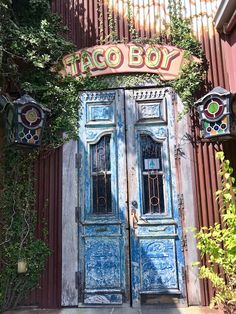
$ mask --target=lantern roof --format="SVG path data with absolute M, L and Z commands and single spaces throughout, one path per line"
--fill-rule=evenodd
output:
M 51 110 L 50 110 L 42 105 L 43 104 L 38 103 L 37 101 L 27 94 L 24 94 L 24 95 L 14 101 L 13 103 L 17 105 L 20 104 L 20 105 L 24 105 L 29 103 L 39 105 L 42 109 L 43 110 L 49 112 L 51 112 Z
M 208 98 L 209 96 L 216 95 L 220 97 L 225 96 L 229 96 L 231 93 L 227 90 L 219 86 L 214 88 L 213 89 L 201 98 L 196 101 L 195 104 L 196 105 L 198 106 L 199 105 L 207 98 Z

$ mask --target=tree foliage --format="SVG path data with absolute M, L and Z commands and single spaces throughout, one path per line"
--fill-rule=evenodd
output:
M 63 77 L 60 73 L 62 56 L 73 51 L 74 46 L 66 40 L 65 31 L 59 17 L 51 13 L 49 0 L 0 0 L 0 92 L 13 100 L 23 94 L 28 93 L 51 110 L 51 114 L 48 118 L 47 129 L 44 138 L 43 150 L 56 147 L 62 144 L 64 140 L 76 137 L 78 120 L 78 91 L 83 85 L 83 80 L 76 80 L 70 77 Z M 0 147 L 0 173 L 1 177 L 0 190 L 0 311 L 4 311 L 15 306 L 23 299 L 27 292 L 38 284 L 40 275 L 44 267 L 49 250 L 45 236 L 38 240 L 35 234 L 37 215 L 35 211 L 35 194 L 34 190 L 35 182 L 33 176 L 33 164 L 38 155 L 38 152 L 21 151 L 2 145 Z M 17 263 L 22 260 L 26 262 L 29 271 L 23 274 L 17 273 Z M 63 131 L 67 134 L 66 139 L 62 138 Z
M 220 159 L 221 165 L 220 172 L 222 187 L 222 189 L 217 192 L 217 200 L 220 206 L 220 211 L 222 219 L 222 227 L 218 222 L 208 228 L 203 226 L 200 231 L 195 234 L 198 242 L 197 246 L 201 254 L 201 258 L 207 258 L 207 264 L 200 267 L 200 278 L 206 278 L 211 281 L 216 290 L 215 296 L 211 299 L 211 307 L 222 304 L 225 313 L 232 314 L 236 312 L 236 241 L 236 195 L 235 178 L 232 176 L 233 170 L 230 166 L 229 161 L 224 159 L 224 153 L 222 151 L 216 155 Z

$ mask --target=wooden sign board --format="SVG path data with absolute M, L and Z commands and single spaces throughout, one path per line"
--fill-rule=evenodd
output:
M 71 76 L 86 75 L 87 72 L 92 76 L 97 76 L 110 74 L 131 73 L 149 73 L 158 74 L 162 80 L 174 80 L 179 74 L 183 61 L 184 51 L 176 47 L 160 45 L 151 45 L 145 44 L 145 45 L 129 43 L 125 44 L 104 45 L 89 47 L 91 48 L 82 49 L 72 54 L 67 55 L 63 58 L 63 62 L 66 74 L 73 75 Z

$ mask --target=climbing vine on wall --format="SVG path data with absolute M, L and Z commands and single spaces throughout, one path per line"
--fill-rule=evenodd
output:
M 130 37 L 133 43 L 144 44 L 167 44 L 175 46 L 184 50 L 184 57 L 185 61 L 179 77 L 173 81 L 161 81 L 158 75 L 142 74 L 132 74 L 112 75 L 96 78 L 88 77 L 86 78 L 87 82 L 85 84 L 88 89 L 103 89 L 107 88 L 140 86 L 146 81 L 148 85 L 171 86 L 177 92 L 183 102 L 184 108 L 183 112 L 178 113 L 180 118 L 189 111 L 198 95 L 205 87 L 206 80 L 207 62 L 200 43 L 193 34 L 190 20 L 184 18 L 183 13 L 184 9 L 181 0 L 169 0 L 169 9 L 170 21 L 169 25 L 165 25 L 165 30 L 161 34 L 151 38 L 141 38 L 135 28 L 133 12 L 133 0 L 127 0 L 127 20 Z M 114 30 L 113 25 L 115 25 L 115 19 L 111 12 L 113 7 L 109 6 L 109 21 L 110 29 Z M 120 39 L 118 40 L 116 31 L 114 42 L 127 42 L 127 38 Z M 112 36 L 109 37 L 111 43 Z
M 14 149 L 1 147 L 1 153 L 0 158 L 2 160 L 0 171 L 1 177 L 0 210 L 1 223 L 0 242 L 0 302 L 0 312 L 11 308 L 17 305 L 24 297 L 28 291 L 35 287 L 38 283 L 39 275 L 44 268 L 45 260 L 49 254 L 49 250 L 45 242 L 44 238 L 38 240 L 35 236 L 35 230 L 37 219 L 36 212 L 33 210 L 35 201 L 35 194 L 32 188 L 34 183 L 31 165 L 34 159 L 34 154 L 26 153 L 22 151 L 17 151 Z M 17 270 L 18 263 L 23 263 L 27 268 L 27 273 L 18 273 Z
M 41 151 L 48 151 L 61 145 L 66 140 L 76 137 L 78 128 L 78 89 L 83 86 L 82 80 L 76 80 L 70 77 L 63 77 L 59 74 L 60 68 L 60 61 L 64 54 L 74 51 L 74 46 L 64 38 L 65 30 L 57 16 L 51 13 L 49 0 L 5 0 L 0 2 L 0 92 L 12 101 L 25 93 L 29 93 L 33 98 L 42 103 L 52 111 L 47 120 L 47 126 Z M 36 237 L 35 230 L 37 222 L 37 214 L 35 210 L 35 204 L 36 196 L 34 190 L 35 183 L 33 171 L 35 161 L 42 152 L 38 151 L 30 152 L 26 150 L 22 151 L 10 148 L 0 140 L 0 258 L 0 312 L 11 308 L 21 302 L 27 292 L 38 284 L 40 275 L 44 267 L 46 259 L 50 253 L 45 236 L 41 233 L 40 238 Z M 17 267 L 22 262 L 25 266 L 25 273 L 18 273 Z M 66 138 L 62 137 L 62 132 L 66 132 Z
M 138 33 L 136 29 L 135 28 L 134 24 L 133 7 L 133 2 L 132 0 L 128 0 L 127 3 L 127 19 L 129 31 L 130 37 L 132 41 L 139 38 Z
M 186 114 L 193 105 L 196 95 L 204 88 L 206 76 L 207 67 L 207 63 L 206 58 L 202 49 L 201 45 L 198 41 L 193 34 L 191 26 L 191 21 L 183 18 L 182 13 L 184 11 L 181 0 L 177 1 L 169 0 L 170 26 L 171 44 L 185 50 L 185 63 L 183 67 L 179 78 L 172 82 L 171 84 L 174 89 L 180 96 L 185 108 L 181 115 Z M 194 56 L 200 59 L 200 62 L 194 60 L 193 57 Z

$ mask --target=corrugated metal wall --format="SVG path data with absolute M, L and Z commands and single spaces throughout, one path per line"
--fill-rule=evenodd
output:
M 76 45 L 78 49 L 108 42 L 110 39 L 109 35 L 111 31 L 115 31 L 118 36 L 118 41 L 126 39 L 131 40 L 129 32 L 128 17 L 128 3 L 132 2 L 132 20 L 139 37 L 154 37 L 161 36 L 165 37 L 168 32 L 169 15 L 168 0 L 76 0 L 53 0 L 52 5 L 53 11 L 59 13 L 62 17 L 65 24 L 69 28 L 68 36 Z M 214 86 L 220 85 L 228 88 L 228 82 L 224 70 L 224 60 L 222 54 L 222 43 L 217 32 L 215 30 L 213 24 L 213 17 L 221 0 L 180 0 L 184 8 L 183 15 L 192 20 L 193 30 L 198 39 L 202 42 L 209 64 L 208 82 Z M 113 27 L 109 21 L 111 16 L 114 20 Z
M 36 192 L 38 196 L 37 200 L 36 209 L 38 213 L 38 226 L 36 232 L 37 236 L 41 238 L 45 238 L 48 245 L 51 250 L 51 254 L 47 261 L 46 268 L 41 278 L 39 288 L 32 291 L 27 300 L 26 304 L 48 308 L 55 308 L 60 307 L 61 291 L 61 218 L 62 174 L 62 149 L 60 148 L 45 155 L 41 156 L 35 166 L 35 177 L 37 178 L 36 185 Z M 44 230 L 48 230 L 48 234 L 44 235 Z
M 61 15 L 64 22 L 69 29 L 68 36 L 76 45 L 78 49 L 102 43 L 109 43 L 111 31 L 117 31 L 118 40 L 130 39 L 128 21 L 128 0 L 52 0 L 52 10 Z M 38 207 L 41 212 L 39 216 L 49 222 L 49 242 L 54 251 L 41 282 L 42 289 L 32 295 L 31 304 L 36 303 L 46 307 L 54 307 L 60 304 L 60 247 L 61 181 L 61 150 L 46 158 L 41 160 L 36 168 L 39 178 L 39 198 Z M 185 17 L 191 18 L 194 32 L 202 44 L 209 62 L 209 69 L 207 82 L 209 89 L 219 85 L 229 89 L 227 76 L 224 70 L 225 62 L 222 50 L 223 44 L 213 25 L 213 18 L 220 1 L 216 0 L 183 0 L 184 12 Z M 215 152 L 220 146 L 206 143 L 199 143 L 197 134 L 195 134 L 197 143 L 194 147 L 196 183 L 199 225 L 209 225 L 219 218 L 218 210 L 214 201 L 214 194 L 218 185 L 217 171 L 218 167 L 214 157 Z M 140 37 L 153 37 L 162 35 L 165 39 L 165 31 L 169 32 L 166 24 L 169 20 L 168 0 L 132 0 L 132 21 Z M 213 294 L 212 289 L 206 281 L 202 288 L 204 304 L 208 304 L 209 297 Z M 235 152 L 235 142 L 228 142 L 225 145 L 228 158 L 232 159 Z M 49 203 L 48 209 L 42 211 L 43 203 L 48 197 Z M 113 16 L 114 23 L 109 22 Z

